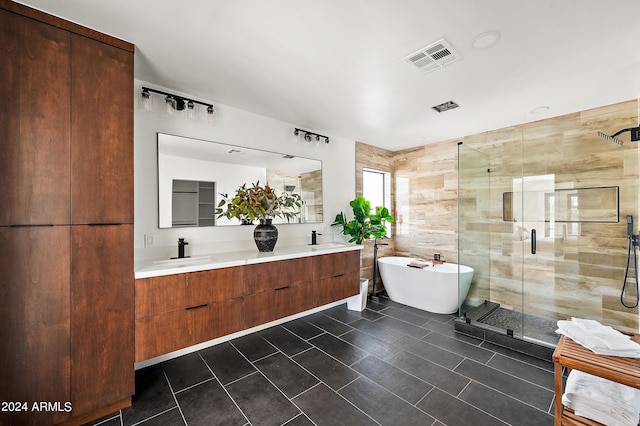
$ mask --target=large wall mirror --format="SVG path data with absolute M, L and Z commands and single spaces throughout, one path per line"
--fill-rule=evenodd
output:
M 220 193 L 233 195 L 236 189 L 245 183 L 249 185 L 258 181 L 262 184 L 267 183 L 279 193 L 284 192 L 300 193 L 304 202 L 300 215 L 289 223 L 315 223 L 323 221 L 322 202 L 322 161 L 283 154 L 166 134 L 158 133 L 158 178 L 159 228 L 213 226 L 241 225 L 237 219 L 216 218 L 214 211 L 220 199 Z M 276 218 L 273 223 L 287 223 L 285 219 Z

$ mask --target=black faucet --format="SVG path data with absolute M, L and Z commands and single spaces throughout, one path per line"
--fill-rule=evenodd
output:
M 178 243 L 178 258 L 185 258 L 185 245 L 188 245 L 189 243 L 184 241 L 186 240 L 183 238 L 179 238 Z
M 311 245 L 317 245 L 317 236 L 322 234 L 316 232 L 318 231 L 313 230 L 311 236 Z

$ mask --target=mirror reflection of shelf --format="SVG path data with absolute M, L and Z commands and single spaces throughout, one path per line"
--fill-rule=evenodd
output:
M 172 191 L 172 226 L 179 226 L 183 227 L 194 226 L 215 226 L 215 182 L 180 180 L 174 180 Z

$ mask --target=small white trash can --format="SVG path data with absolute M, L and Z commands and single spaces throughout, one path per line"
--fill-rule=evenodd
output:
M 347 308 L 350 310 L 362 311 L 366 308 L 369 280 L 361 278 L 360 281 L 360 294 L 347 298 Z

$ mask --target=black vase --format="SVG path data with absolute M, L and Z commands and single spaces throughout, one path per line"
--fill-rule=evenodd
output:
M 259 251 L 262 252 L 272 252 L 276 244 L 278 236 L 278 231 L 276 227 L 272 223 L 272 219 L 260 219 L 260 224 L 255 227 L 254 232 L 254 240 Z

